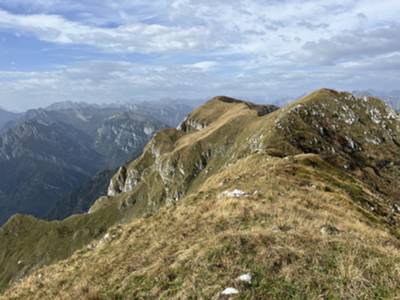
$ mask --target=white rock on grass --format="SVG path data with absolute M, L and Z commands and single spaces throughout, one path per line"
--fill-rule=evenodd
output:
M 252 277 L 253 276 L 249 273 L 241 275 L 238 278 L 238 280 L 242 282 L 251 283 Z
M 232 295 L 236 295 L 240 293 L 239 292 L 237 289 L 230 287 L 228 288 L 227 288 L 220 294 L 228 296 Z
M 238 189 L 235 189 L 231 191 L 226 191 L 222 193 L 223 196 L 228 197 L 239 198 L 243 197 L 247 195 L 247 193 L 243 191 Z

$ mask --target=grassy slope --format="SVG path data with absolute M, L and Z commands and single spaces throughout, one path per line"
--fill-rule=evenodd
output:
M 391 120 L 384 126 L 375 126 L 367 116 L 358 114 L 362 125 L 342 125 L 333 132 L 317 134 L 320 130 L 312 120 L 327 120 L 320 113 L 337 113 L 338 117 L 345 115 L 338 107 L 323 107 L 338 97 L 341 104 L 347 101 L 347 95 L 326 90 L 322 90 L 270 115 L 258 117 L 255 109 L 243 103 L 226 103 L 215 99 L 191 115 L 193 123 L 200 119 L 207 128 L 199 131 L 191 130 L 186 134 L 173 130 L 163 131 L 148 145 L 143 156 L 126 167 L 124 173 L 138 171 L 140 180 L 131 191 L 96 204 L 94 211 L 103 211 L 111 202 L 133 211 L 148 212 L 147 217 L 111 228 L 109 233 L 92 247 L 78 251 L 71 258 L 40 270 L 10 288 L 5 294 L 4 298 L 37 299 L 58 297 L 62 299 L 91 298 L 218 298 L 221 291 L 228 286 L 236 286 L 241 291 L 240 298 L 257 299 L 268 297 L 284 299 L 289 298 L 391 298 L 399 296 L 400 254 L 398 236 L 398 214 L 392 212 L 397 193 L 388 183 L 398 184 L 398 120 Z M 363 128 L 387 136 L 383 144 L 369 145 L 362 141 L 359 130 Z M 250 194 L 246 197 L 233 199 L 222 196 L 222 191 L 240 188 Z M 251 286 L 242 285 L 234 279 L 243 272 L 250 272 L 255 276 Z M 364 147 L 356 151 L 345 146 L 345 135 Z M 179 202 L 169 201 L 171 189 L 182 194 Z M 309 120 L 305 111 L 312 112 L 316 105 L 321 105 L 319 113 Z M 114 179 L 115 185 L 122 185 L 126 178 L 118 173 Z M 386 108 L 378 102 L 369 104 L 383 112 Z M 373 166 L 377 156 L 388 163 Z M 306 143 L 315 137 L 320 141 L 312 147 Z M 335 155 L 330 155 L 327 146 L 335 146 Z M 204 161 L 201 168 L 194 168 L 199 159 Z M 165 201 L 171 205 L 156 210 Z M 300 103 L 305 109 L 293 111 Z M 363 159 L 357 164 L 360 154 Z
M 101 210 L 89 215 L 76 215 L 68 218 L 63 221 L 58 221 L 48 222 L 28 216 L 16 215 L 9 220 L 0 230 L 0 237 L 1 245 L 5 245 L 0 248 L 0 290 L 7 286 L 10 280 L 16 280 L 43 266 L 68 257 L 77 250 L 88 244 L 91 240 L 101 237 L 111 225 L 115 224 L 120 217 L 120 212 L 114 207 L 110 207 L 106 210 Z
M 311 299 L 320 297 L 369 299 L 378 297 L 387 298 L 399 296 L 400 244 L 384 226 L 378 225 L 372 215 L 368 216 L 358 210 L 349 195 L 335 184 L 354 185 L 352 181 L 343 180 L 348 176 L 335 176 L 336 170 L 332 170 L 315 155 L 300 155 L 287 160 L 257 154 L 239 161 L 219 174 L 211 177 L 197 193 L 187 197 L 174 207 L 164 208 L 150 217 L 111 229 L 108 239 L 101 240 L 93 250 L 86 249 L 79 251 L 69 259 L 41 270 L 7 292 L 5 297 L 24 299 L 72 299 L 83 298 L 94 299 L 181 298 L 217 298 L 224 287 L 235 286 L 241 291 L 240 297 L 245 299 L 276 298 L 282 299 L 297 298 Z M 236 199 L 221 197 L 221 191 L 233 188 L 241 188 L 251 194 L 247 197 Z M 254 281 L 249 287 L 241 284 L 234 279 L 245 271 L 254 274 Z M 321 228 L 327 225 L 336 227 L 340 232 L 332 235 L 322 233 Z M 321 179 L 332 173 L 328 181 Z

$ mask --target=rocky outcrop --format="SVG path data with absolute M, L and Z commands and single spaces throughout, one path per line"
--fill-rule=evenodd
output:
M 190 119 L 187 116 L 182 123 L 177 127 L 177 129 L 185 132 L 198 131 L 203 129 L 207 127 L 209 125 L 199 121 Z

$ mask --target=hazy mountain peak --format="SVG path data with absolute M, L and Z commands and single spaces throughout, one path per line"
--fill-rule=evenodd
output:
M 17 113 L 11 112 L 4 109 L 0 107 L 0 132 L 4 125 L 18 118 L 19 114 Z
M 100 105 L 96 104 L 91 104 L 84 102 L 65 101 L 63 102 L 57 102 L 50 105 L 45 108 L 45 110 L 51 111 L 58 110 L 80 109 L 85 108 L 91 108 L 89 107 L 97 108 L 101 107 Z

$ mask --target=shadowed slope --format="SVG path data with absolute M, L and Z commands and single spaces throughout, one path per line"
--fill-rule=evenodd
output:
M 9 221 L 0 228 L 0 239 L 1 243 L 0 252 L 0 288 L 6 287 L 10 280 L 18 280 L 34 270 L 51 263 L 68 257 L 75 251 L 86 245 L 92 240 L 98 238 L 104 234 L 108 228 L 120 218 L 120 213 L 117 209 L 110 206 L 107 210 L 100 211 L 90 215 L 76 215 L 62 221 L 47 222 L 30 216 L 18 215 L 13 216 Z

